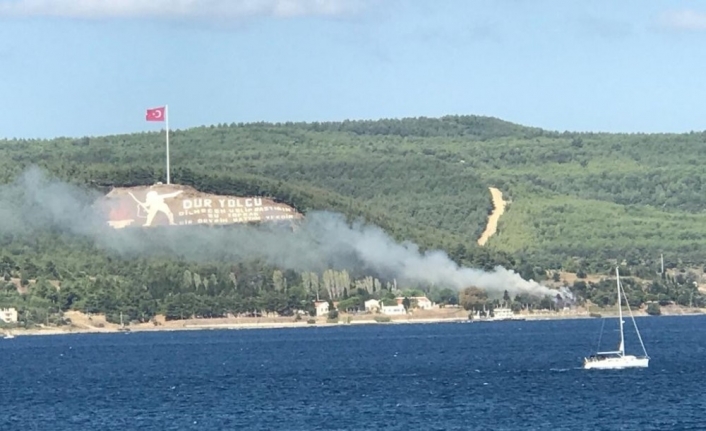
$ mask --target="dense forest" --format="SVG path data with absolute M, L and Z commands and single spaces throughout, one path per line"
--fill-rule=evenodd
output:
M 580 298 L 608 305 L 611 267 L 620 262 L 628 273 L 638 273 L 648 283 L 636 300 L 700 304 L 701 298 L 685 268 L 700 268 L 704 261 L 706 175 L 697 160 L 706 153 L 706 133 L 672 134 L 621 134 L 552 132 L 474 115 L 436 118 L 319 123 L 251 124 L 223 124 L 170 132 L 172 181 L 213 194 L 266 196 L 291 205 L 305 214 L 314 210 L 329 210 L 378 225 L 398 241 L 413 241 L 423 250 L 442 249 L 460 265 L 488 269 L 498 265 L 517 270 L 525 279 L 545 280 L 556 270 L 606 274 L 606 285 L 577 282 L 573 289 Z M 38 221 L 27 230 L 0 224 L 0 274 L 5 278 L 0 305 L 16 305 L 36 321 L 58 319 L 60 310 L 75 309 L 112 315 L 121 312 L 142 321 L 162 312 L 172 318 L 272 311 L 287 314 L 296 309 L 309 309 L 315 296 L 343 300 L 353 309 L 369 296 L 379 297 L 403 293 L 413 286 L 398 286 L 378 274 L 350 272 L 318 273 L 288 271 L 256 260 L 193 262 L 178 256 L 121 257 L 99 247 L 89 238 L 69 234 Z M 68 183 L 105 194 L 113 186 L 146 185 L 165 180 L 163 136 L 156 132 L 112 136 L 60 138 L 50 140 L 0 139 L 0 184 L 12 184 L 31 166 Z M 476 244 L 492 208 L 488 186 L 500 188 L 509 204 L 497 231 L 484 248 Z M 443 286 L 417 286 L 439 302 L 456 302 L 459 298 Z M 681 278 L 661 279 L 656 273 L 660 253 Z M 22 200 L 7 202 L 2 203 L 25 211 Z M 543 299 L 516 298 L 517 305 Z

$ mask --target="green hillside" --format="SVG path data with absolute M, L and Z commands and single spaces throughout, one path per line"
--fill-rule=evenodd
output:
M 698 247 L 706 230 L 699 225 L 706 205 L 706 173 L 698 162 L 706 152 L 706 134 L 661 135 L 581 134 L 548 132 L 482 117 L 445 117 L 441 119 L 412 119 L 313 124 L 271 124 L 223 125 L 176 131 L 172 135 L 173 181 L 221 192 L 263 192 L 290 201 L 303 209 L 324 208 L 363 215 L 384 224 L 404 238 L 415 238 L 427 246 L 449 245 L 456 240 L 471 248 L 482 231 L 491 205 L 487 186 L 496 185 L 513 203 L 500 222 L 500 234 L 489 242 L 489 247 L 510 253 L 527 252 L 540 255 L 543 263 L 572 256 L 617 258 L 638 249 L 646 258 L 663 252 L 678 254 L 681 259 L 700 261 L 703 256 Z M 5 183 L 33 162 L 64 179 L 107 185 L 146 184 L 163 178 L 163 138 L 153 132 L 109 137 L 36 141 L 2 141 L 0 145 Z M 432 236 L 444 236 L 438 243 Z M 427 238 L 418 230 L 428 230 Z
M 273 197 L 306 212 L 321 208 L 363 218 L 384 228 L 398 240 L 413 240 L 424 249 L 443 248 L 459 263 L 488 268 L 497 263 L 519 270 L 525 277 L 541 278 L 547 269 L 583 269 L 605 272 L 614 258 L 636 266 L 652 265 L 662 252 L 673 263 L 703 265 L 705 254 L 702 247 L 706 233 L 706 172 L 699 164 L 706 151 L 706 133 L 645 135 L 641 134 L 558 133 L 518 125 L 491 118 L 470 116 L 328 123 L 246 124 L 217 125 L 171 132 L 172 181 L 219 194 L 255 194 Z M 115 136 L 0 141 L 0 182 L 10 183 L 32 164 L 63 180 L 107 191 L 110 186 L 144 185 L 164 180 L 164 140 L 157 132 Z M 38 231 L 25 235 L 4 233 L 1 243 L 7 277 L 80 279 L 82 275 L 119 276 L 122 283 L 150 286 L 134 273 L 123 274 L 107 263 L 112 257 L 83 240 Z M 498 233 L 481 249 L 476 243 L 492 208 L 488 186 L 498 187 L 510 203 L 499 223 Z M 154 265 L 165 265 L 166 280 L 182 279 L 185 268 L 202 275 L 232 273 L 226 261 L 201 268 L 189 263 L 142 261 L 145 274 Z M 227 276 L 221 276 L 213 296 L 228 288 Z M 289 275 L 295 285 L 302 282 L 295 273 Z M 185 292 L 199 287 L 187 284 Z M 273 283 L 262 282 L 265 290 Z

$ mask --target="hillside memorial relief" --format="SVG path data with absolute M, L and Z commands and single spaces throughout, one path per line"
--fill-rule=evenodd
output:
M 260 197 L 221 196 L 212 194 L 202 193 L 191 187 L 171 184 L 157 184 L 150 186 L 115 188 L 99 201 L 98 205 L 106 215 L 108 224 L 117 229 L 128 227 L 148 227 L 172 225 L 176 226 L 191 225 L 224 225 L 253 222 L 263 222 L 301 219 L 303 215 L 290 206 Z

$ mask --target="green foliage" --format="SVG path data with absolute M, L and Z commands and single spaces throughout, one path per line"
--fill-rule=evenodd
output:
M 402 304 L 405 309 L 405 311 L 409 311 L 411 304 L 409 297 L 407 297 L 405 296 L 402 301 Z
M 583 277 L 593 273 L 608 274 L 617 262 L 634 276 L 654 280 L 657 256 L 664 252 L 670 266 L 704 266 L 703 242 L 706 237 L 706 175 L 698 162 L 706 153 L 706 133 L 637 135 L 590 133 L 555 133 L 484 117 L 451 116 L 436 118 L 325 123 L 249 124 L 221 125 L 174 131 L 171 136 L 172 181 L 216 194 L 268 196 L 303 211 L 332 210 L 379 225 L 397 239 L 415 241 L 422 251 L 443 248 L 457 263 L 491 270 L 496 264 L 515 269 L 526 278 L 546 280 L 548 270 L 571 270 Z M 371 274 L 295 273 L 254 261 L 239 263 L 218 261 L 196 264 L 168 257 L 120 258 L 97 248 L 88 239 L 72 237 L 53 230 L 0 234 L 0 301 L 20 308 L 23 322 L 46 322 L 68 310 L 105 313 L 112 322 L 122 313 L 126 321 L 147 322 L 160 312 L 170 319 L 275 313 L 291 316 L 296 309 L 313 313 L 313 299 L 339 300 L 341 309 L 360 308 L 367 297 L 395 298 L 391 281 L 374 279 Z M 38 165 L 60 179 L 106 192 L 113 186 L 147 185 L 164 179 L 163 142 L 155 132 L 126 135 L 38 140 L 0 140 L 0 182 L 11 182 L 29 165 Z M 699 306 L 704 299 L 687 280 L 664 279 L 630 288 L 631 307 L 651 301 Z M 499 222 L 498 231 L 482 249 L 476 242 L 492 209 L 488 186 L 499 187 L 509 205 Z M 469 311 L 491 300 L 473 291 L 466 295 L 426 286 L 424 290 L 437 304 L 460 304 Z M 615 301 L 609 281 L 573 285 L 580 299 L 611 307 Z M 519 297 L 505 302 L 516 308 L 553 305 Z M 17 294 L 13 279 L 30 293 Z
M 655 303 L 649 303 L 646 310 L 647 314 L 652 315 L 659 315 L 661 314 L 661 310 L 659 304 Z
M 706 297 L 698 289 L 694 283 L 695 273 L 680 274 L 675 275 L 670 275 L 661 280 L 643 280 L 630 277 L 621 277 L 621 281 L 627 297 L 629 306 L 634 309 L 647 305 L 648 310 L 659 310 L 659 306 L 674 304 L 690 307 L 706 307 Z M 615 278 L 607 277 L 598 282 L 586 282 L 578 279 L 574 284 L 572 290 L 579 300 L 590 300 L 593 304 L 606 308 L 615 307 L 617 302 Z
M 428 296 L 431 301 L 440 305 L 458 305 L 458 292 L 452 289 L 448 288 L 444 288 L 442 289 L 432 289 Z

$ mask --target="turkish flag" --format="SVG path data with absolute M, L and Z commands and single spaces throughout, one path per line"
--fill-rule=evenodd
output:
M 165 121 L 165 107 L 157 107 L 159 108 L 147 109 L 146 114 L 146 121 Z

